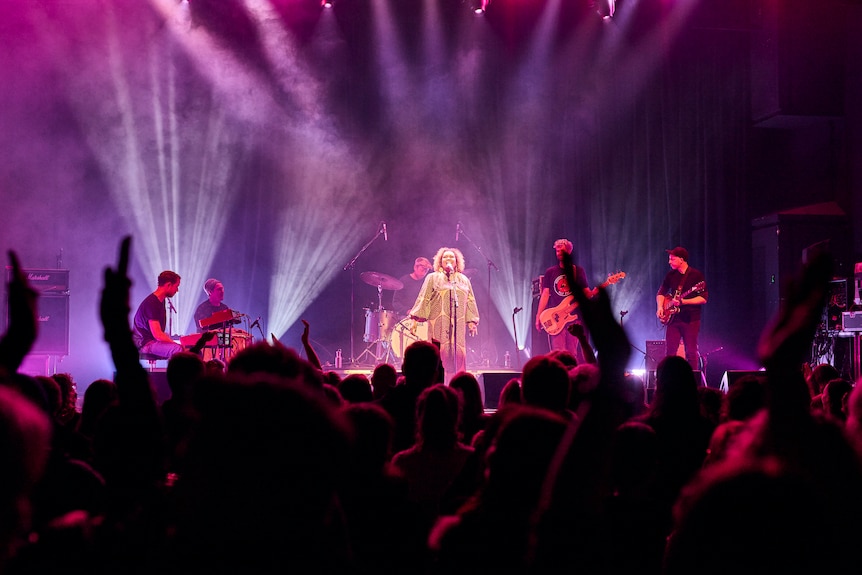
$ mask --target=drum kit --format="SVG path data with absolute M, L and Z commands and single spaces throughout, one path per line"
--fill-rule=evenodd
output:
M 357 359 L 357 362 L 367 355 L 374 364 L 383 363 L 401 363 L 404 349 L 415 341 L 426 340 L 428 331 L 427 322 L 417 322 L 392 310 L 388 310 L 383 307 L 382 294 L 383 290 L 396 291 L 404 288 L 402 281 L 390 276 L 379 272 L 367 271 L 360 274 L 361 281 L 378 289 L 378 309 L 365 308 L 365 328 L 363 342 L 370 344 Z

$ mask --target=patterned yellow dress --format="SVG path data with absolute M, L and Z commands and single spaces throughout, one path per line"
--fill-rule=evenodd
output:
M 448 378 L 458 371 L 466 370 L 466 346 L 467 324 L 474 323 L 478 325 L 479 317 L 471 282 L 467 276 L 459 272 L 451 273 L 449 279 L 443 271 L 436 271 L 427 275 L 414 305 L 409 315 L 420 321 L 429 321 L 429 338 L 440 342 L 441 359 Z

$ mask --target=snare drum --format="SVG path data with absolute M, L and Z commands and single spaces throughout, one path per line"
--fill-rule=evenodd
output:
M 398 322 L 399 317 L 396 312 L 389 310 L 372 310 L 369 308 L 364 308 L 366 317 L 364 337 L 363 335 L 363 341 L 368 343 L 387 340 Z
M 428 334 L 429 322 L 416 322 L 406 317 L 395 326 L 389 339 L 390 343 L 390 348 L 394 354 L 399 359 L 403 359 L 403 352 L 409 345 L 416 341 L 429 341 Z M 416 328 L 415 333 L 411 333 L 411 327 L 415 322 Z

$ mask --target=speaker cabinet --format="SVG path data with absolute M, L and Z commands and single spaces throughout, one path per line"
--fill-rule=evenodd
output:
M 479 380 L 483 403 L 485 409 L 498 409 L 500 394 L 507 382 L 511 379 L 520 377 L 520 372 L 512 371 L 504 371 L 486 371 L 481 374 Z
M 646 369 L 653 372 L 655 371 L 660 360 L 664 358 L 666 354 L 665 351 L 666 345 L 665 340 L 646 340 Z
M 38 336 L 30 353 L 34 355 L 59 356 L 69 356 L 69 270 L 61 269 L 24 269 L 23 271 L 31 287 L 40 293 L 37 303 L 37 322 Z M 7 283 L 12 277 L 12 268 L 7 265 Z M 6 302 L 6 324 L 8 328 L 8 292 Z
M 37 316 L 38 326 L 38 336 L 31 353 L 35 354 L 56 355 L 65 356 L 69 354 L 69 296 L 46 296 L 42 295 L 37 302 L 38 312 Z
M 666 340 L 646 340 L 646 370 L 656 370 L 658 364 L 666 355 Z M 684 344 L 681 340 L 676 355 L 685 358 L 685 349 Z

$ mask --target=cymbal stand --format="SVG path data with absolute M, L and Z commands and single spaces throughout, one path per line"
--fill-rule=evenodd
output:
M 359 251 L 343 268 L 344 272 L 349 269 L 351 273 L 350 321 L 350 354 L 349 363 L 353 364 L 358 362 L 358 358 L 354 358 L 354 331 L 355 319 L 354 315 L 355 301 L 355 264 L 358 259 L 379 236 L 383 235 L 383 226 L 378 224 L 377 232 L 374 237 L 365 244 Z
M 382 284 L 377 284 L 378 296 L 378 307 L 376 311 L 378 318 L 377 333 L 376 340 L 370 343 L 359 357 L 356 359 L 358 363 L 361 358 L 367 354 L 374 358 L 375 365 L 381 362 L 383 342 L 382 338 L 384 325 L 382 311 L 383 313 L 382 300 Z M 376 346 L 376 353 L 371 353 L 371 347 Z M 388 343 L 385 356 L 389 355 Z

